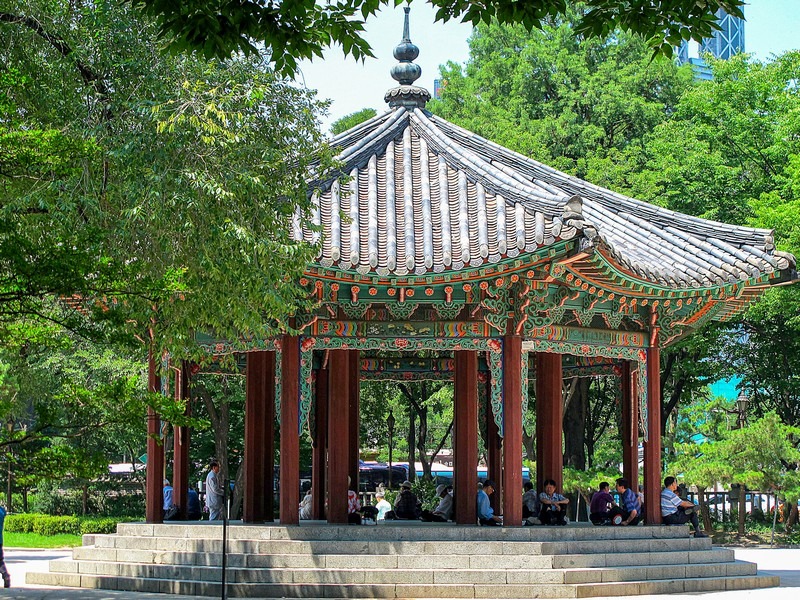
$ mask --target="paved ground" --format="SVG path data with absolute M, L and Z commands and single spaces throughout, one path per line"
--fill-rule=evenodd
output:
M 8 598 L 16 600 L 187 600 L 194 597 L 172 595 L 61 588 L 55 589 L 24 584 L 24 574 L 29 571 L 48 571 L 48 561 L 69 556 L 69 551 L 51 550 L 5 550 L 6 562 L 11 574 L 13 587 L 9 590 L 0 590 L 0 598 Z M 670 600 L 757 600 L 798 600 L 800 596 L 800 549 L 736 549 L 736 558 L 758 563 L 760 572 L 781 576 L 781 587 L 768 589 L 670 595 Z M 664 600 L 667 596 L 638 596 L 639 599 Z

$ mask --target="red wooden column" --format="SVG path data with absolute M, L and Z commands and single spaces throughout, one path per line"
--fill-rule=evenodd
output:
M 358 492 L 359 488 L 360 428 L 360 354 L 359 350 L 349 350 L 349 445 L 348 474 L 351 480 L 350 488 Z
M 180 509 L 180 518 L 185 520 L 187 511 L 189 480 L 189 465 L 190 431 L 188 426 L 174 427 L 173 439 L 174 443 L 173 452 L 173 501 Z M 191 410 L 189 399 L 189 371 L 187 362 L 182 360 L 180 369 L 175 372 L 174 391 L 176 400 L 181 401 L 185 403 L 184 415 L 189 417 Z
M 347 523 L 348 474 L 349 470 L 350 446 L 349 442 L 350 428 L 349 400 L 350 396 L 350 350 L 331 350 L 329 354 L 329 395 L 328 428 L 329 449 L 328 454 L 328 523 Z
M 267 413 L 269 408 L 267 399 L 269 387 L 274 387 L 274 372 L 272 381 L 267 377 L 267 365 L 271 352 L 259 351 L 247 353 L 246 376 L 246 392 L 244 446 L 244 459 L 245 477 L 243 522 L 262 522 L 273 515 L 266 513 L 265 501 L 272 493 L 267 493 L 267 454 L 272 454 L 271 449 L 266 448 L 266 440 L 268 425 Z
M 536 356 L 536 390 L 537 444 L 537 491 L 541 492 L 543 488 L 542 482 L 546 479 L 553 479 L 556 483 L 558 491 L 562 491 L 563 478 L 562 474 L 563 460 L 562 437 L 563 433 L 562 374 L 562 360 L 560 354 L 538 352 Z
M 661 402 L 660 379 L 660 355 L 658 330 L 654 327 L 651 331 L 650 346 L 647 350 L 647 422 L 648 440 L 644 444 L 644 480 L 645 520 L 647 524 L 661 524 L 660 504 L 661 476 Z
M 147 458 L 146 479 L 146 523 L 163 523 L 163 485 L 165 461 L 164 454 L 164 449 L 161 438 L 161 422 L 160 417 L 152 408 L 148 407 L 147 414 L 147 431 L 148 435 L 146 445 Z M 152 393 L 161 393 L 160 382 L 157 371 L 156 360 L 151 347 L 148 357 L 148 391 Z
M 281 390 L 280 439 L 280 520 L 282 525 L 299 524 L 299 382 L 300 354 L 299 337 L 284 335 L 282 339 L 281 352 L 282 383 Z
M 261 451 L 264 457 L 263 464 L 263 482 L 264 509 L 263 521 L 274 522 L 275 456 L 276 410 L 276 373 L 277 355 L 276 351 L 266 352 L 264 377 L 265 383 L 265 400 L 263 413 L 264 433 Z
M 624 361 L 621 366 L 622 418 L 622 438 L 623 476 L 629 481 L 632 488 L 636 491 L 638 484 L 638 435 L 639 431 L 638 424 L 638 389 L 635 363 L 628 361 Z
M 455 422 L 454 441 L 454 475 L 455 519 L 457 524 L 477 524 L 477 489 L 478 433 L 477 424 L 478 410 L 477 377 L 478 357 L 475 351 L 455 350 L 454 418 Z
M 489 377 L 485 385 L 487 389 L 485 413 L 487 422 L 487 435 L 486 439 L 487 459 L 487 476 L 496 483 L 497 487 L 494 493 L 489 497 L 491 505 L 496 514 L 502 514 L 502 499 L 504 491 L 504 485 L 502 467 L 503 463 L 502 440 L 491 409 L 491 377 Z
M 315 428 L 314 445 L 312 449 L 312 518 L 316 520 L 325 519 L 327 441 L 328 413 L 329 370 L 327 363 L 317 371 L 315 407 Z
M 508 526 L 522 525 L 522 361 L 524 356 L 522 352 L 522 337 L 514 335 L 506 335 L 504 339 L 503 352 L 503 451 L 504 485 L 503 508 L 504 524 Z

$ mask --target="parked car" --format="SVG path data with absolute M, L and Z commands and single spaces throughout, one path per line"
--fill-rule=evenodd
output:
M 733 510 L 738 510 L 739 500 L 730 500 L 730 493 L 719 493 L 705 499 L 711 513 L 729 513 Z M 767 505 L 766 495 L 755 493 L 746 493 L 745 498 L 745 508 L 746 514 L 750 514 L 754 508 L 759 510 L 764 511 Z

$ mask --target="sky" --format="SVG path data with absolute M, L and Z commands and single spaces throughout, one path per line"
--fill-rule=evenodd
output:
M 380 115 L 387 107 L 382 98 L 386 91 L 397 84 L 390 78 L 389 71 L 396 62 L 392 55 L 393 49 L 402 38 L 403 16 L 402 7 L 392 8 L 386 7 L 376 16 L 367 21 L 365 37 L 372 47 L 376 58 L 367 60 L 362 63 L 351 58 L 344 59 L 340 48 L 331 48 L 325 54 L 325 59 L 302 63 L 298 80 L 309 88 L 317 90 L 319 97 L 332 100 L 328 117 L 323 120 L 323 129 L 328 130 L 332 122 L 339 118 L 368 107 L 376 109 Z M 465 63 L 469 55 L 468 38 L 472 30 L 471 26 L 454 21 L 445 24 L 434 22 L 434 9 L 426 2 L 415 0 L 412 4 L 410 19 L 410 38 L 420 49 L 419 58 L 415 61 L 422 69 L 422 76 L 416 83 L 432 92 L 434 79 L 438 77 L 439 66 L 448 62 Z M 745 8 L 745 50 L 761 60 L 767 60 L 788 50 L 800 48 L 800 0 L 752 0 Z

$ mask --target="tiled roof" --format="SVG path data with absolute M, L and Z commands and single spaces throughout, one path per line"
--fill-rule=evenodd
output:
M 433 115 L 420 107 L 399 105 L 331 140 L 349 180 L 325 182 L 316 197 L 315 223 L 321 225 L 322 245 L 317 265 L 386 276 L 423 275 L 480 266 L 549 246 L 560 240 L 579 239 L 582 247 L 597 248 L 619 269 L 647 282 L 673 288 L 710 287 L 795 268 L 795 257 L 775 250 L 771 231 L 723 224 L 677 213 L 592 185 L 504 148 Z M 317 242 L 321 233 L 301 228 L 295 220 L 295 237 Z

